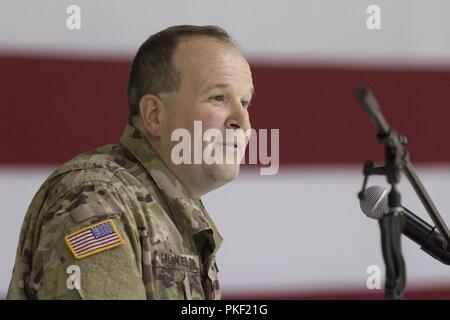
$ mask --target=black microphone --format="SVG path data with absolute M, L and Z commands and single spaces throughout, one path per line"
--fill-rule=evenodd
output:
M 360 103 L 363 107 L 365 111 L 370 117 L 375 124 L 378 129 L 378 134 L 381 136 L 386 136 L 391 133 L 391 129 L 388 123 L 381 112 L 377 101 L 374 96 L 370 90 L 362 87 L 359 87 L 355 93 L 356 97 Z
M 450 265 L 450 247 L 445 239 L 434 226 L 432 226 L 403 206 L 402 208 L 405 218 L 405 224 L 403 232 L 407 237 L 417 243 L 421 248 L 424 251 L 436 259 L 447 265 Z M 367 217 L 375 219 L 380 219 L 388 210 L 388 202 L 387 198 L 388 194 L 388 190 L 380 186 L 372 186 L 367 188 L 366 188 L 360 200 L 360 207 Z

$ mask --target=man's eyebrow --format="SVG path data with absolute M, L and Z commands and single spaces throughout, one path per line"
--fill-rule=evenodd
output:
M 205 93 L 213 89 L 217 88 L 221 89 L 225 89 L 231 86 L 227 83 L 218 83 L 206 87 L 203 91 L 203 93 Z M 254 96 L 255 92 L 254 88 L 252 85 L 250 94 L 253 96 Z

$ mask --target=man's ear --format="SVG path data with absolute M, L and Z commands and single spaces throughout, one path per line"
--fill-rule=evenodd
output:
M 161 131 L 160 133 L 161 127 L 160 122 L 161 112 L 163 105 L 162 101 L 158 96 L 151 94 L 147 94 L 142 96 L 139 102 L 140 117 L 143 125 L 146 131 L 151 135 L 155 137 L 161 136 Z

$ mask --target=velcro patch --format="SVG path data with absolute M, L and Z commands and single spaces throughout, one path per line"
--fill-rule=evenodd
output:
M 125 244 L 112 219 L 108 219 L 103 221 L 96 223 L 72 233 L 64 238 L 66 243 L 73 255 L 77 259 L 81 259 L 92 255 Z

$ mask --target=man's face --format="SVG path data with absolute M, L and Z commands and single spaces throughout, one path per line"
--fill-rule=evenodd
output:
M 204 37 L 192 37 L 180 41 L 174 53 L 173 62 L 176 68 L 180 73 L 181 83 L 178 91 L 161 95 L 163 106 L 160 117 L 162 134 L 159 143 L 159 151 L 164 161 L 172 171 L 191 192 L 194 197 L 198 197 L 229 182 L 238 176 L 240 159 L 231 164 L 225 164 L 225 153 L 244 154 L 248 139 L 243 140 L 237 147 L 220 145 L 223 152 L 224 163 L 218 164 L 186 164 L 175 165 L 170 157 L 173 147 L 180 142 L 169 140 L 173 131 L 180 128 L 186 128 L 194 138 L 194 121 L 201 121 L 203 132 L 209 129 L 218 129 L 226 140 L 226 129 L 241 129 L 245 131 L 251 127 L 247 108 L 253 95 L 253 86 L 250 68 L 242 54 L 235 48 L 214 38 Z M 194 155 L 194 144 L 192 139 L 192 150 L 190 154 Z M 203 142 L 203 148 L 210 142 Z M 225 140 L 224 143 L 233 143 Z

